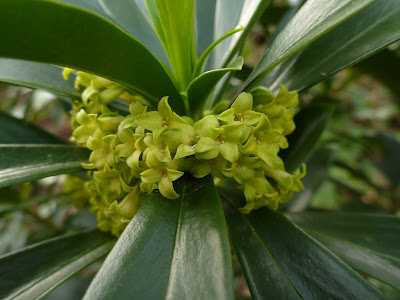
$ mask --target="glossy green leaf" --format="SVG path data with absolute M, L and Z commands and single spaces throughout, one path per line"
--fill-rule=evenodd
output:
M 196 24 L 197 46 L 197 56 L 200 57 L 203 52 L 214 42 L 214 28 L 215 18 L 216 0 L 200 0 L 195 1 Z
M 160 41 L 153 27 L 147 11 L 145 0 L 97 0 L 98 4 L 111 19 L 123 29 L 140 41 L 159 59 L 167 65 L 169 63 L 166 54 Z
M 155 27 L 160 31 L 158 31 L 169 59 L 173 72 L 177 80 L 180 91 L 184 91 L 188 85 L 190 81 L 196 57 L 194 18 L 194 0 L 150 0 L 155 2 L 158 12 L 161 29 L 156 21 Z M 162 35 L 160 32 L 162 28 Z M 154 14 L 152 19 L 154 20 Z
M 157 59 L 144 45 L 114 24 L 108 20 L 88 10 L 80 8 L 79 4 L 83 1 L 73 0 L 64 1 L 48 0 L 3 0 L 0 12 L 0 28 L 9 28 L 1 34 L 0 56 L 41 62 L 55 64 L 90 72 L 114 81 L 149 98 L 153 103 L 157 103 L 163 96 L 170 95 L 170 104 L 179 113 L 183 113 L 183 104 L 177 91 L 165 68 Z
M 43 144 L 0 144 L 0 187 L 22 182 L 25 182 L 50 176 L 82 171 L 81 163 L 87 162 L 90 152 L 88 149 L 78 148 L 74 146 L 65 145 Z
M 80 94 L 74 87 L 74 75 L 69 80 L 65 80 L 62 76 L 62 68 L 55 66 L 46 64 L 10 59 L 6 59 L 0 58 L 0 81 L 10 84 L 23 86 L 35 89 L 43 89 L 52 92 L 57 95 L 69 98 L 76 99 L 80 99 Z
M 328 169 L 333 150 L 327 146 L 319 148 L 312 152 L 309 158 L 306 160 L 307 172 L 306 176 L 301 180 L 304 186 L 304 190 L 298 193 L 294 193 L 292 199 L 288 202 L 281 205 L 285 211 L 296 212 L 303 211 L 308 205 L 312 199 L 314 195 L 318 189 L 328 177 Z
M 333 111 L 333 107 L 329 105 L 323 105 L 319 104 L 317 105 L 313 105 L 304 108 L 295 116 L 294 121 L 296 125 L 296 129 L 292 134 L 288 136 L 289 148 L 282 150 L 279 155 L 285 163 L 286 170 L 290 172 L 299 167 L 301 163 L 305 162 L 317 143 Z
M 375 2 L 326 34 L 303 50 L 290 58 L 271 72 L 262 83 L 276 92 L 279 88 L 279 84 L 283 84 L 290 89 L 302 90 L 347 67 L 382 49 L 395 41 L 400 39 L 400 1 L 375 0 Z
M 31 246 L 5 256 L 0 257 L 0 295 L 1 299 L 38 299 L 46 294 L 70 277 L 76 273 L 107 254 L 113 246 L 114 242 L 110 236 L 95 230 L 91 230 L 75 234 L 59 237 Z
M 266 209 L 261 209 L 246 215 L 238 213 L 230 203 L 226 205 L 226 216 L 232 243 L 236 251 L 252 295 L 256 299 L 386 299 L 383 295 L 331 252 L 280 214 Z M 223 195 L 226 200 L 231 201 L 232 195 Z
M 66 144 L 54 136 L 43 130 L 33 125 L 22 120 L 17 119 L 11 116 L 6 113 L 0 111 L 0 144 L 62 144 Z
M 242 57 L 238 57 L 229 67 L 216 70 L 212 70 L 204 73 L 199 76 L 192 81 L 189 86 L 187 91 L 187 95 L 189 102 L 190 108 L 192 112 L 198 112 L 201 108 L 208 96 L 211 94 L 212 90 L 223 76 L 229 72 L 241 70 L 244 61 Z
M 379 279 L 400 288 L 400 217 L 384 215 L 361 214 L 345 213 L 311 213 L 306 213 L 288 214 L 287 217 L 306 231 L 355 269 Z
M 233 280 L 230 250 L 222 207 L 211 177 L 196 179 L 185 176 L 174 184 L 177 192 L 182 196 L 175 200 L 165 199 L 156 192 L 151 195 L 132 220 L 121 236 L 87 291 L 85 299 L 130 299 L 133 295 L 138 299 L 233 299 Z
M 296 14 L 286 26 L 274 40 L 268 48 L 260 62 L 246 81 L 242 87 L 248 89 L 255 85 L 280 63 L 332 29 L 373 2 L 375 0 L 308 0 L 299 10 Z
M 214 41 L 233 29 L 241 26 L 245 28 L 244 30 L 228 38 L 215 48 L 213 56 L 211 67 L 214 69 L 218 69 L 222 67 L 226 67 L 232 60 L 242 46 L 245 38 L 248 34 L 271 0 L 217 0 L 215 5 L 214 26 L 214 34 L 213 39 Z M 202 26 L 211 26 L 206 23 L 207 19 L 197 25 Z M 200 5 L 207 5 L 208 1 L 204 1 L 204 4 L 197 4 Z M 209 14 L 214 12 L 211 7 Z

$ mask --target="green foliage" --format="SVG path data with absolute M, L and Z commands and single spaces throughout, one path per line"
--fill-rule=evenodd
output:
M 301 91 L 399 40 L 400 36 L 400 2 L 384 0 L 309 0 L 289 11 L 280 24 L 272 24 L 277 31 L 259 57 L 259 63 L 248 64 L 246 51 L 240 52 L 246 37 L 271 1 L 265 0 L 167 0 L 110 1 L 96 0 L 3 0 L 0 5 L 1 40 L 0 49 L 0 81 L 25 87 L 45 89 L 67 100 L 52 107 L 72 110 L 73 142 L 92 151 L 66 144 L 68 133 L 57 138 L 28 122 L 0 113 L 0 212 L 0 252 L 21 249 L 0 257 L 0 296 L 5 299 L 36 299 L 44 296 L 63 282 L 92 263 L 108 255 L 86 293 L 85 299 L 137 298 L 152 299 L 235 299 L 234 281 L 243 273 L 253 298 L 301 298 L 382 299 L 399 295 L 399 217 L 354 213 L 305 212 L 316 190 L 328 176 L 332 180 L 331 157 L 335 159 L 336 174 L 352 173 L 344 184 L 352 187 L 351 177 L 361 174 L 351 163 L 361 151 L 353 147 L 345 156 L 331 146 L 338 138 L 352 138 L 361 143 L 372 142 L 360 134 L 348 137 L 336 128 L 325 131 L 333 106 L 314 102 L 333 102 L 336 81 L 331 78 L 308 92 L 300 94 L 300 109 L 294 109 L 299 102 L 296 92 L 289 92 L 282 84 Z M 383 159 L 377 164 L 394 184 L 398 184 L 397 141 L 383 134 L 372 140 L 382 146 Z M 370 66 L 374 56 L 357 70 L 367 70 L 386 81 L 395 91 L 398 74 L 392 70 L 386 71 L 383 66 L 396 66 L 398 55 L 391 51 L 390 61 L 384 60 L 378 71 Z M 305 174 L 295 171 L 305 161 L 309 170 L 304 180 L 305 190 L 279 209 L 292 211 L 285 214 L 265 208 L 249 212 L 266 204 L 274 209 L 279 201 L 264 200 L 279 190 L 285 200 L 303 187 L 299 179 Z M 0 108 L 15 113 L 22 100 L 26 100 L 25 119 L 34 121 L 36 114 L 30 114 L 35 101 L 33 96 L 25 97 L 19 92 Z M 86 203 L 88 197 L 100 221 L 99 227 L 117 235 L 123 230 L 115 245 L 113 238 L 96 230 L 75 231 L 95 226 Z M 68 177 L 62 193 L 59 184 L 32 180 L 67 173 L 75 173 Z M 57 199 L 67 197 L 83 210 L 79 212 Z M 321 197 L 312 201 L 313 208 L 322 208 Z M 241 270 L 235 270 L 231 257 L 238 258 Z M 41 231 L 23 225 L 42 223 Z M 333 115 L 339 119 L 344 116 L 340 106 Z M 264 79 L 267 89 L 255 86 Z M 364 176 L 365 183 L 376 188 L 374 183 Z M 67 68 L 64 74 L 69 80 L 62 79 L 61 67 Z M 318 144 L 323 131 L 325 144 Z M 42 123 L 47 129 L 54 129 L 52 124 Z M 363 99 L 353 90 L 352 98 Z M 235 72 L 241 80 L 230 80 Z M 143 191 L 151 193 L 144 202 Z M 165 167 L 177 160 L 184 163 Z M 389 212 L 398 212 L 394 203 Z M 85 175 L 84 168 L 94 170 Z M 380 187 L 383 196 L 388 191 Z M 338 90 L 346 88 L 346 81 Z M 156 139 L 168 135 L 165 140 Z

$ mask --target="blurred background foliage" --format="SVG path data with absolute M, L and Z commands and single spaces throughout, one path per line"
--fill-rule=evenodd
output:
M 399 80 L 400 60 L 400 43 L 396 43 L 356 65 L 340 72 L 300 94 L 302 107 L 314 103 L 327 103 L 335 105 L 335 110 L 321 139 L 317 148 L 310 151 L 307 163 L 307 175 L 303 181 L 306 188 L 281 209 L 292 212 L 307 210 L 345 211 L 377 213 L 400 215 L 400 84 Z M 7 253 L 51 237 L 96 226 L 96 219 L 87 206 L 79 211 L 69 203 L 69 195 L 63 191 L 63 183 L 65 179 L 65 175 L 43 179 L 26 184 L 20 184 L 0 189 L 0 255 Z M 29 89 L 0 83 L 0 122 L 13 122 L 2 111 L 16 118 L 31 122 L 67 142 L 72 133 L 69 124 L 69 111 L 71 107 L 67 101 L 46 91 Z M 243 46 L 242 54 L 246 60 L 243 70 L 232 77 L 232 93 L 247 76 L 260 59 L 265 50 L 266 42 L 272 38 L 282 17 L 290 15 L 298 1 L 275 0 L 256 25 Z M 84 293 L 94 275 L 100 266 L 101 262 L 89 267 L 48 295 L 44 299 L 79 299 Z M 239 299 L 247 299 L 250 294 L 236 258 L 234 256 L 234 265 L 236 272 L 237 292 Z M 364 276 L 391 299 L 400 299 L 400 291 L 375 279 Z M 17 134 L 3 130 L 3 134 Z

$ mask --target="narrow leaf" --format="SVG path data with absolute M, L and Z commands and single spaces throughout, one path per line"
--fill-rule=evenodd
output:
M 306 231 L 346 262 L 354 268 L 360 271 L 400 288 L 400 218 L 386 215 L 377 215 L 342 213 L 299 213 L 295 214 L 288 214 L 287 217 Z
M 307 172 L 306 176 L 302 180 L 304 190 L 298 193 L 294 193 L 293 198 L 288 202 L 281 205 L 285 211 L 296 212 L 302 211 L 307 208 L 313 197 L 318 189 L 328 177 L 329 170 L 328 169 L 331 157 L 333 153 L 333 149 L 330 149 L 327 145 L 319 148 L 314 151 L 312 151 L 312 155 L 306 160 Z
M 375 2 L 322 37 L 297 54 L 293 56 L 275 69 L 264 79 L 263 84 L 275 91 L 279 90 L 279 84 L 283 84 L 290 89 L 294 89 L 303 90 L 317 83 L 327 77 L 357 62 L 378 51 L 399 39 L 400 39 L 400 1 L 375 0 Z
M 1 5 L 0 16 L 0 27 L 9 29 L 2 33 L 2 42 L 0 46 L 0 56 L 28 60 L 65 66 L 89 72 L 112 80 L 134 91 L 147 97 L 155 104 L 164 96 L 170 96 L 170 104 L 179 113 L 183 113 L 183 104 L 177 91 L 165 68 L 157 59 L 144 45 L 114 24 L 103 17 L 90 11 L 79 7 L 80 1 L 76 0 L 60 1 L 52 0 L 48 1 L 42 0 L 4 0 Z
M 333 106 L 319 104 L 317 105 L 312 105 L 303 109 L 295 116 L 294 121 L 296 125 L 296 129 L 292 134 L 288 136 L 289 148 L 282 150 L 279 154 L 285 163 L 286 169 L 290 172 L 299 167 L 301 163 L 305 162 L 317 143 L 333 111 Z
M 65 142 L 60 140 L 54 136 L 43 130 L 33 125 L 22 120 L 17 119 L 5 113 L 0 111 L 0 144 L 61 144 L 65 144 Z
M 59 237 L 31 246 L 5 256 L 0 257 L 0 295 L 1 299 L 39 299 L 63 282 L 76 273 L 107 254 L 113 246 L 114 242 L 110 236 L 95 230 L 91 230 L 75 234 Z
M 83 170 L 81 163 L 87 162 L 89 155 L 89 150 L 67 145 L 41 144 L 0 144 L 0 187 L 18 183 L 30 181 L 46 177 L 51 176 L 75 172 Z
M 386 299 L 383 295 L 331 252 L 296 226 L 290 222 L 282 214 L 265 209 L 261 209 L 246 215 L 238 213 L 231 203 L 226 208 L 226 216 L 232 242 L 246 277 L 252 296 L 256 299 L 264 299 L 268 298 L 277 299 Z M 232 195 L 223 195 L 224 199 L 231 201 Z
M 123 29 L 141 42 L 160 60 L 167 65 L 169 63 L 165 52 L 161 43 L 153 27 L 147 11 L 145 0 L 101 0 L 97 0 L 99 5 L 110 18 Z
M 190 108 L 192 112 L 197 112 L 201 109 L 208 97 L 211 93 L 213 89 L 217 84 L 222 77 L 229 72 L 241 70 L 244 61 L 242 57 L 238 57 L 229 67 L 220 69 L 214 70 L 209 71 L 202 74 L 193 80 L 190 84 L 187 91 L 187 95 L 189 102 Z
M 213 58 L 211 67 L 217 69 L 225 67 L 230 63 L 242 46 L 245 38 L 270 2 L 270 0 L 217 0 L 216 3 L 214 21 L 214 34 L 213 41 L 216 40 L 234 28 L 242 26 L 245 30 L 230 37 L 217 46 L 213 54 Z M 204 22 L 199 26 L 209 26 L 209 24 Z M 204 5 L 206 5 L 207 1 L 205 1 Z M 210 13 L 212 13 L 212 7 Z
M 140 209 L 119 239 L 116 245 L 108 257 L 86 293 L 85 299 L 112 299 L 116 297 L 122 299 L 129 299 L 133 295 L 139 299 L 192 299 L 196 298 L 209 299 L 233 299 L 233 280 L 230 251 L 222 207 L 211 177 L 200 179 L 184 177 L 175 184 L 175 188 L 181 196 L 175 200 L 164 199 L 159 193 L 154 192 Z
M 35 89 L 43 89 L 52 92 L 57 95 L 64 97 L 75 99 L 80 99 L 80 94 L 74 87 L 74 80 L 73 76 L 68 80 L 66 80 L 61 76 L 62 72 L 62 68 L 57 66 L 33 62 L 22 61 L 20 60 L 0 58 L 0 81 L 10 84 L 23 86 Z
M 269 47 L 258 65 L 242 87 L 248 89 L 255 85 L 273 69 L 279 64 L 327 32 L 364 8 L 375 0 L 308 0 L 300 9 L 287 25 L 273 41 Z
M 163 34 L 160 39 L 164 42 L 164 47 L 166 51 L 174 74 L 177 79 L 180 91 L 184 91 L 188 85 L 192 75 L 193 67 L 196 57 L 196 53 L 193 53 L 193 43 L 195 43 L 194 28 L 194 0 L 152 0 L 156 3 Z M 156 22 L 157 29 L 161 30 L 157 24 Z

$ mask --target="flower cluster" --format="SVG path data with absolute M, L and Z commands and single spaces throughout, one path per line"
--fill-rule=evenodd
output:
M 160 100 L 157 110 L 150 111 L 143 97 L 133 95 L 114 83 L 94 75 L 77 72 L 76 87 L 82 90 L 82 102 L 75 102 L 72 113 L 73 140 L 80 146 L 88 148 L 92 151 L 88 163 L 83 165 L 89 172 L 90 181 L 85 183 L 85 187 L 90 193 L 90 203 L 99 220 L 99 228 L 117 235 L 121 232 L 148 195 L 157 189 L 165 198 L 174 199 L 179 197 L 172 183 L 188 171 L 196 178 L 201 178 L 211 174 L 218 181 L 230 180 L 236 188 L 244 192 L 247 203 L 241 210 L 244 214 L 266 205 L 276 210 L 280 203 L 288 201 L 294 193 L 303 189 L 300 179 L 305 175 L 305 169 L 296 171 L 292 174 L 286 172 L 282 160 L 278 157 L 279 149 L 289 147 L 285 136 L 291 133 L 295 127 L 293 120 L 294 110 L 298 102 L 297 92 L 290 92 L 283 86 L 276 97 L 266 88 L 256 88 L 250 93 L 241 93 L 230 108 L 217 115 L 210 114 L 195 122 L 190 117 L 177 115 L 168 104 L 168 96 Z M 130 114 L 126 116 L 110 111 L 106 105 L 118 97 L 130 103 Z M 70 71 L 68 68 L 63 75 L 68 76 Z

